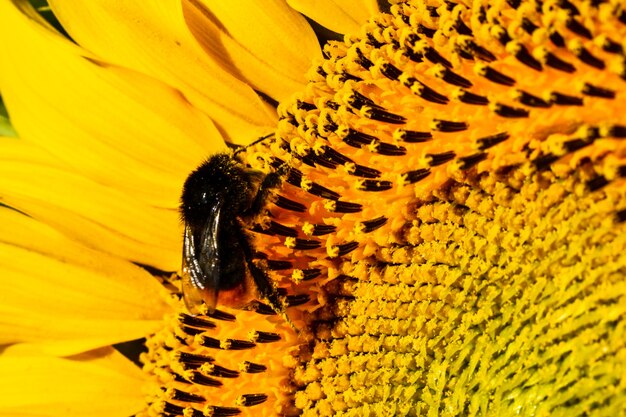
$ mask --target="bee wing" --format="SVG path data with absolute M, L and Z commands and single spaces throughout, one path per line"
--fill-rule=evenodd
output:
M 222 203 L 212 206 L 204 227 L 199 236 L 195 234 L 189 225 L 185 225 L 183 248 L 182 277 L 182 287 L 185 303 L 189 311 L 193 314 L 201 314 L 200 306 L 204 302 L 207 306 L 209 312 L 213 312 L 216 306 L 220 274 L 220 262 L 218 240 Z

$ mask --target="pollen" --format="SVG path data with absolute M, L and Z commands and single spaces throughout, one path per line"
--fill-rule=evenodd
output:
M 269 229 L 249 224 L 251 240 L 285 302 L 284 317 L 260 303 L 213 316 L 176 318 L 170 330 L 156 336 L 146 360 L 167 388 L 154 394 L 154 412 L 169 416 L 195 415 L 411 416 L 620 415 L 626 408 L 626 109 L 626 11 L 617 1 L 561 1 L 509 0 L 461 2 L 433 1 L 394 1 L 389 12 L 375 16 L 356 33 L 324 46 L 324 59 L 313 66 L 306 89 L 278 108 L 280 120 L 275 136 L 240 152 L 241 162 L 261 171 L 284 169 L 283 182 L 266 204 Z

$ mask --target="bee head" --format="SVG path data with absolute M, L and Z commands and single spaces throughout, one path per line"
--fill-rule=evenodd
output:
M 253 198 L 255 187 L 253 187 L 255 176 L 252 172 L 242 167 L 228 154 L 216 154 L 209 158 L 190 174 L 185 182 L 181 198 L 180 211 L 184 222 L 192 227 L 198 228 L 203 226 L 207 218 L 207 213 L 218 204 L 222 205 L 224 212 L 233 215 L 239 215 L 249 207 Z

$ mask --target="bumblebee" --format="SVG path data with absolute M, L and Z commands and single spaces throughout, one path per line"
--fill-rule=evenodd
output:
M 261 214 L 272 189 L 280 186 L 282 173 L 276 172 L 267 174 L 247 168 L 237 161 L 233 154 L 219 153 L 210 157 L 189 175 L 183 187 L 180 210 L 184 226 L 182 269 L 182 286 L 184 299 L 187 307 L 192 314 L 203 314 L 202 303 L 206 304 L 209 313 L 214 311 L 219 298 L 220 303 L 240 307 L 255 298 L 261 299 L 278 313 L 284 312 L 284 302 L 263 267 L 254 256 L 254 246 L 244 225 Z

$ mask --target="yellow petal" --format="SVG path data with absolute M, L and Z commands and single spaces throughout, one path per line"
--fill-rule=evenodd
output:
M 98 0 L 86 2 L 78 0 L 53 0 L 50 4 L 63 26 L 78 43 L 104 60 L 135 69 L 165 82 L 181 91 L 187 100 L 207 114 L 219 125 L 220 130 L 231 140 L 242 143 L 256 138 L 268 132 L 275 123 L 276 116 L 248 85 L 240 81 L 207 56 L 190 32 L 184 20 L 180 0 L 154 0 L 137 2 Z
M 121 281 L 130 292 L 137 290 L 151 296 L 158 295 L 161 287 L 144 269 L 129 265 L 126 259 L 122 259 L 93 250 L 72 239 L 65 236 L 50 226 L 18 212 L 7 208 L 1 208 L 0 213 L 0 223 L 2 231 L 0 235 L 0 242 L 41 254 L 56 259 L 60 261 L 96 271 L 99 275 L 108 279 Z M 157 311 L 151 313 L 151 317 L 159 318 L 162 311 L 160 307 Z M 148 306 L 149 310 L 157 308 L 158 304 Z
M 30 150 L 36 150 L 35 146 L 27 146 L 22 140 L 0 140 L 0 196 L 3 202 L 61 231 L 65 234 L 89 247 L 140 263 L 170 271 L 178 269 L 180 262 L 180 252 L 182 231 L 177 211 L 173 208 L 168 210 L 150 206 L 129 193 L 96 182 L 66 168 L 56 166 L 51 162 L 43 162 L 41 153 L 32 153 L 37 162 L 30 162 Z M 169 186 L 170 205 L 175 206 L 179 189 L 175 186 Z M 164 186 L 164 194 L 169 189 Z
M 145 303 L 152 302 L 156 304 L 146 304 L 146 309 L 150 312 L 149 317 L 159 318 L 163 310 L 163 304 L 157 301 L 162 286 L 156 283 L 155 279 L 143 269 L 129 264 L 127 259 L 106 254 L 88 247 L 56 230 L 48 224 L 43 223 L 13 210 L 2 207 L 0 211 L 0 222 L 1 226 L 0 242 L 41 254 L 59 260 L 59 261 L 95 271 L 101 276 L 108 279 L 119 281 L 132 292 L 138 291 L 156 299 L 145 301 Z
M 376 0 L 360 0 L 356 1 L 350 0 L 287 0 L 287 3 L 292 7 L 323 26 L 338 33 L 358 33 L 361 25 L 367 21 L 367 19 L 379 11 L 378 5 Z
M 127 417 L 141 411 L 146 404 L 141 388 L 145 381 L 142 373 L 126 359 L 112 349 L 104 349 L 88 355 L 92 358 L 68 359 L 45 357 L 14 356 L 3 354 L 0 358 L 0 416 L 23 417 L 48 416 L 85 417 Z
M 180 188 L 186 176 L 208 153 L 224 149 L 224 144 L 209 118 L 196 109 L 177 91 L 160 82 L 132 71 L 98 64 L 84 57 L 81 50 L 28 19 L 7 2 L 1 2 L 0 9 L 3 23 L 0 27 L 0 40 L 3 46 L 3 58 L 0 62 L 0 82 L 3 87 L 2 93 L 13 123 L 20 137 L 38 142 L 59 159 L 101 183 L 111 185 L 145 199 L 150 204 L 172 208 L 176 206 Z
M 312 59 L 321 57 L 319 44 L 312 29 L 301 15 L 288 7 L 284 0 L 223 2 L 200 0 L 184 0 L 183 5 L 184 14 L 191 31 L 209 54 L 216 60 L 221 61 L 234 72 L 238 73 L 258 90 L 279 101 L 285 100 L 298 90 L 304 88 L 306 71 L 310 68 Z
M 32 350 L 58 355 L 68 355 L 99 347 L 142 337 L 154 331 L 162 325 L 161 318 L 169 310 L 163 290 L 157 280 L 146 271 L 124 260 L 89 249 L 63 236 L 51 228 L 9 209 L 0 209 L 0 222 L 3 232 L 0 237 L 0 280 L 3 290 L 0 296 L 0 344 L 27 342 Z

